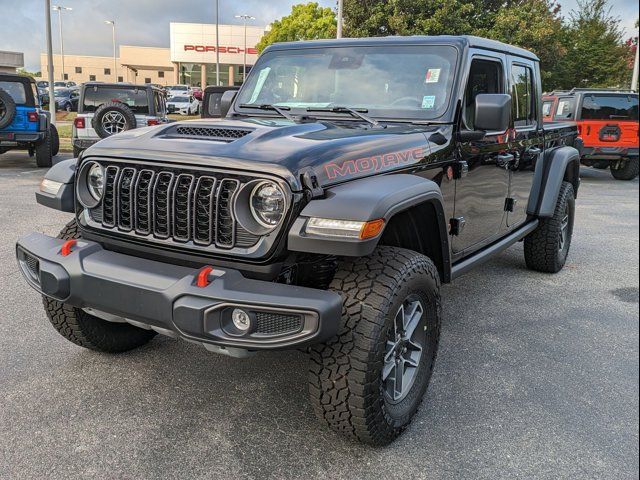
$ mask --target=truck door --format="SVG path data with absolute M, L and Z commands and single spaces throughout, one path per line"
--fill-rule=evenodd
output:
M 526 222 L 527 215 L 526 211 L 533 181 L 535 167 L 542 154 L 544 138 L 543 124 L 538 106 L 541 98 L 539 70 L 536 63 L 518 58 L 510 58 L 510 65 L 509 83 L 512 99 L 512 115 L 514 126 L 514 132 L 511 136 L 511 143 L 510 152 L 514 155 L 514 159 L 507 167 L 509 174 L 509 194 L 505 203 L 507 214 L 506 228 L 511 231 Z
M 454 217 L 451 221 L 453 230 L 457 233 L 452 239 L 452 251 L 456 257 L 476 250 L 498 238 L 505 220 L 505 201 L 508 191 L 509 173 L 504 164 L 510 159 L 508 149 L 509 145 L 506 132 L 487 132 L 486 136 L 479 140 L 461 140 L 459 152 L 460 159 L 468 169 L 468 173 L 462 174 L 456 182 L 456 188 Z M 477 55 L 472 58 L 466 87 L 464 92 L 462 117 L 460 125 L 461 132 L 474 130 L 475 98 L 478 94 L 491 93 L 506 93 L 505 56 L 488 57 Z

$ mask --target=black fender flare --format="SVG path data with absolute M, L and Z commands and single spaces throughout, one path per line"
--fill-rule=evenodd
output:
M 573 183 L 576 196 L 580 182 L 579 172 L 580 168 L 580 153 L 575 147 L 563 146 L 546 151 L 543 160 L 536 165 L 531 194 L 527 209 L 529 215 L 546 218 L 553 216 L 558 197 L 563 181 L 567 178 Z
M 312 200 L 302 210 L 290 229 L 288 235 L 288 247 L 290 251 L 353 257 L 367 256 L 374 251 L 383 233 L 371 239 L 366 240 L 330 238 L 306 235 L 305 230 L 306 221 L 312 217 L 342 220 L 365 221 L 385 219 L 385 228 L 393 216 L 410 208 L 427 202 L 433 204 L 438 220 L 438 226 L 441 243 L 444 277 L 448 278 L 451 268 L 451 259 L 448 232 L 443 199 L 439 185 L 433 181 L 417 175 L 405 174 L 391 174 L 364 178 L 329 188 L 326 192 L 325 198 Z
M 75 207 L 74 188 L 77 158 L 62 161 L 55 164 L 48 170 L 44 177 L 45 180 L 61 184 L 56 194 L 51 193 L 41 190 L 36 192 L 36 202 L 44 206 L 57 210 L 70 213 L 75 213 Z

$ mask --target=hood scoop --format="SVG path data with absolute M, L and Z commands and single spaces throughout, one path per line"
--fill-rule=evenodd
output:
M 165 132 L 165 136 L 173 138 L 187 138 L 202 139 L 226 142 L 229 143 L 239 139 L 253 132 L 253 129 L 234 127 L 223 127 L 195 126 L 179 125 Z

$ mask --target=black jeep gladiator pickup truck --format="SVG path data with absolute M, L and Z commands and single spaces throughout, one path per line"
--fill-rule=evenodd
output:
M 335 430 L 373 445 L 388 444 L 406 428 L 419 407 L 434 367 L 441 325 L 440 287 L 522 239 L 527 267 L 550 274 L 562 270 L 569 252 L 579 180 L 579 152 L 574 148 L 575 126 L 542 122 L 539 61 L 531 52 L 482 38 L 441 36 L 281 43 L 266 49 L 241 89 L 222 95 L 223 120 L 200 119 L 127 131 L 96 143 L 77 158 L 56 164 L 47 174 L 36 197 L 40 204 L 75 214 L 57 239 L 35 232 L 17 241 L 17 260 L 28 283 L 43 295 L 45 311 L 54 327 L 68 340 L 87 348 L 108 352 L 128 351 L 149 341 L 157 332 L 199 343 L 215 352 L 241 357 L 263 350 L 304 349 L 310 353 L 309 391 L 317 416 Z

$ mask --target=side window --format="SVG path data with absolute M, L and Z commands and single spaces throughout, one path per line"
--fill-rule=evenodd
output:
M 561 98 L 558 102 L 557 108 L 556 109 L 555 118 L 564 119 L 569 119 L 573 118 L 573 114 L 575 106 L 574 98 Z
M 496 61 L 474 59 L 471 65 L 468 82 L 465 90 L 464 111 L 464 119 L 466 127 L 471 130 L 474 130 L 475 108 L 475 99 L 478 94 L 495 94 L 504 92 L 503 85 L 502 65 Z
M 531 68 L 519 65 L 513 65 L 511 73 L 512 79 L 512 102 L 514 126 L 519 127 L 535 125 L 536 121 L 534 97 L 533 73 Z
M 543 117 L 548 118 L 552 116 L 553 101 L 544 101 L 543 104 L 542 109 Z

